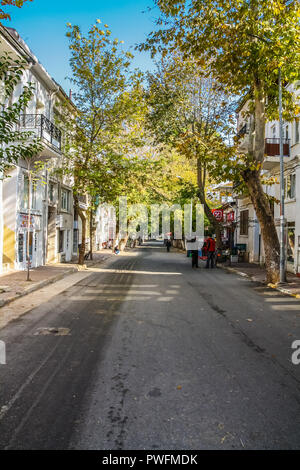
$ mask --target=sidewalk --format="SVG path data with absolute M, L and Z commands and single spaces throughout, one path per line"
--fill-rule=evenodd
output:
M 104 261 L 109 257 L 114 256 L 110 250 L 101 250 L 93 254 L 93 260 L 86 260 L 83 266 L 78 265 L 76 260 L 70 263 L 50 264 L 30 270 L 30 275 L 31 281 L 27 283 L 26 278 L 27 274 L 26 271 L 13 271 L 8 273 L 0 274 L 0 308 L 16 299 L 39 289 L 47 285 L 55 282 L 75 272 L 86 269 Z
M 219 267 L 226 270 L 230 272 L 234 272 L 242 276 L 248 277 L 254 281 L 262 283 L 266 283 L 266 271 L 257 264 L 253 263 L 244 263 L 231 263 L 230 266 L 226 264 L 222 263 L 218 263 Z M 300 278 L 295 275 L 291 273 L 287 273 L 287 281 L 284 285 L 276 286 L 269 283 L 269 287 L 273 287 L 282 292 L 293 296 L 299 298 L 300 298 Z

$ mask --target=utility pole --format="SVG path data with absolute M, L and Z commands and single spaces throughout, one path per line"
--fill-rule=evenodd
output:
M 283 129 L 282 106 L 282 80 L 281 69 L 279 66 L 279 117 L 280 139 L 280 283 L 284 283 L 286 281 L 285 258 L 285 214 L 284 199 L 285 195 L 284 180 L 284 168 L 283 145 Z

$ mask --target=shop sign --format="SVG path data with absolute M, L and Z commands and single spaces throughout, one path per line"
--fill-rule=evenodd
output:
M 232 212 L 227 213 L 227 222 L 234 222 L 235 218 L 235 213 L 234 211 L 230 211 Z
M 29 215 L 27 214 L 19 214 L 18 221 L 19 229 L 23 229 L 26 230 L 28 229 L 28 225 Z M 30 229 L 31 231 L 36 230 L 40 230 L 40 217 L 39 217 L 32 215 L 30 217 Z
M 215 218 L 218 222 L 222 222 L 223 220 L 223 210 L 221 209 L 213 209 L 212 212 Z

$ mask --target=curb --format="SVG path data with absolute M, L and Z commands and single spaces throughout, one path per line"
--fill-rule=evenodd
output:
M 46 286 L 56 282 L 73 273 L 78 272 L 78 269 L 74 267 L 75 268 L 70 268 L 69 270 L 49 279 L 46 279 L 37 283 L 23 291 L 13 296 L 6 299 L 0 299 L 0 308 L 1 308 L 10 303 L 29 294 Z
M 225 270 L 229 272 L 234 273 L 247 278 L 253 282 L 257 282 L 263 285 L 266 285 L 264 282 L 258 281 L 253 278 L 253 276 L 249 275 L 234 268 L 220 265 L 218 265 L 218 268 Z M 280 292 L 298 299 L 300 299 L 300 294 L 294 294 L 290 291 L 289 290 L 271 283 L 270 282 L 267 286 L 271 288 Z
M 32 286 L 17 294 L 13 296 L 6 299 L 0 299 L 0 309 L 6 305 L 33 292 L 38 290 L 46 286 L 56 282 L 74 273 L 86 270 L 91 267 L 104 261 L 108 258 L 105 259 L 94 261 L 87 266 L 86 264 L 82 265 L 74 265 L 74 267 L 70 267 L 64 272 L 58 275 L 48 279 L 38 282 Z

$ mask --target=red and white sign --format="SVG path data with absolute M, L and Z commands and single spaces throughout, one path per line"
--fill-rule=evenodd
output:
M 227 214 L 227 222 L 233 222 L 235 219 L 235 213 L 236 212 L 232 211 L 228 213 Z
M 212 212 L 215 218 L 218 222 L 222 222 L 223 220 L 223 210 L 221 209 L 213 209 Z
M 27 230 L 28 228 L 29 215 L 27 214 L 19 214 L 18 219 L 18 221 L 19 229 L 23 230 Z M 30 218 L 30 231 L 36 230 L 40 230 L 40 221 L 41 217 L 33 215 L 31 215 Z

